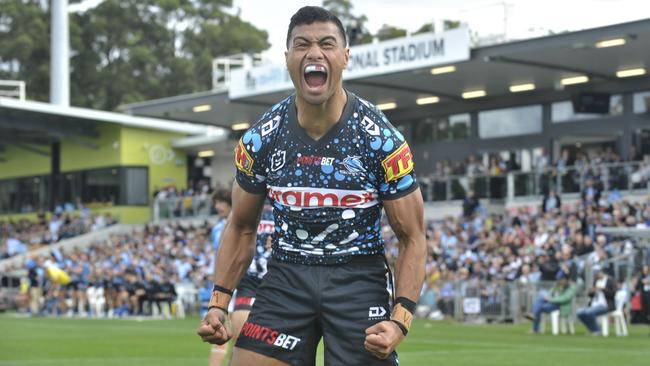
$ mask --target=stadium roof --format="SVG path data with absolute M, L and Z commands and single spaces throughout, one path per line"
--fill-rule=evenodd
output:
M 588 76 L 587 88 L 612 82 L 625 83 L 628 79 L 617 78 L 617 71 L 650 66 L 650 54 L 647 47 L 650 42 L 650 19 L 626 23 L 471 49 L 469 59 L 454 63 L 455 72 L 433 75 L 430 66 L 410 69 L 388 74 L 373 75 L 344 82 L 346 87 L 374 103 L 393 102 L 397 104 L 395 111 L 415 110 L 419 108 L 428 108 L 429 113 L 442 113 L 450 107 L 456 110 L 474 110 L 484 100 L 517 98 L 524 93 L 529 101 L 537 95 L 561 92 L 570 87 L 562 85 L 561 79 L 578 76 Z M 227 90 L 221 90 L 185 95 L 121 106 L 128 113 L 163 118 L 174 118 L 229 127 L 236 123 L 255 121 L 264 110 L 292 91 L 290 89 L 230 99 Z M 534 84 L 534 90 L 514 95 L 510 90 L 512 85 Z M 424 96 L 436 96 L 441 99 L 434 105 L 416 105 L 416 99 Z M 462 93 L 484 89 L 486 97 L 465 100 Z M 628 78 L 638 84 L 639 79 L 650 80 L 647 74 L 640 77 Z
M 93 141 L 79 138 L 98 138 L 97 122 L 113 123 L 133 127 L 170 131 L 190 135 L 224 135 L 223 130 L 212 126 L 166 120 L 147 117 L 137 117 L 121 113 L 107 112 L 75 107 L 67 107 L 32 101 L 22 101 L 10 98 L 0 98 L 0 145 L 13 144 L 48 144 L 66 138 L 93 147 Z

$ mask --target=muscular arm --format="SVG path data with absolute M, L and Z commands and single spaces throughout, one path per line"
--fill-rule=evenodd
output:
M 389 222 L 399 241 L 399 253 L 395 269 L 396 283 L 396 297 L 404 297 L 414 302 L 418 301 L 425 274 L 426 248 L 425 233 L 423 215 L 423 203 L 420 190 L 418 189 L 405 196 L 394 200 L 384 201 L 384 206 Z M 382 321 L 366 329 L 366 338 L 364 344 L 365 348 L 381 360 L 387 358 L 404 338 L 403 329 L 399 328 L 397 324 L 391 321 Z M 400 319 L 404 312 L 396 318 L 401 324 L 406 325 L 401 321 L 407 318 Z
M 418 301 L 425 274 L 425 264 L 427 252 L 426 248 L 425 229 L 423 214 L 423 202 L 420 190 L 416 190 L 405 196 L 398 199 L 383 202 L 389 223 L 399 240 L 399 253 L 395 267 L 396 289 L 396 297 L 405 297 L 415 302 Z
M 216 262 L 214 282 L 218 285 L 230 289 L 234 289 L 250 264 L 254 255 L 256 235 L 265 196 L 245 192 L 235 181 L 232 192 L 232 209 L 226 225 L 222 234 Z

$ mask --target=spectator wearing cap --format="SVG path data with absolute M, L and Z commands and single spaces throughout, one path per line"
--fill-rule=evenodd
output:
M 606 270 L 602 270 L 598 272 L 593 286 L 588 293 L 590 300 L 587 307 L 583 308 L 578 311 L 577 316 L 585 325 L 591 333 L 593 335 L 600 335 L 600 327 L 597 321 L 598 317 L 606 314 L 615 309 L 614 301 L 616 289 L 614 282 L 606 272 Z
M 533 307 L 533 314 L 527 314 L 526 317 L 534 322 L 531 333 L 539 333 L 541 317 L 542 313 L 550 313 L 557 310 L 560 310 L 560 316 L 565 317 L 569 316 L 572 310 L 571 307 L 572 301 L 576 294 L 576 288 L 574 284 L 570 282 L 567 272 L 562 271 L 558 271 L 556 275 L 556 283 L 549 293 L 544 294 L 540 294 Z

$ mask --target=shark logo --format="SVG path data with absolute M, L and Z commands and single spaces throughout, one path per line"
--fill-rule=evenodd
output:
M 342 163 L 345 171 L 341 173 L 352 175 L 365 174 L 366 170 L 363 165 L 359 156 L 349 156 L 343 159 Z

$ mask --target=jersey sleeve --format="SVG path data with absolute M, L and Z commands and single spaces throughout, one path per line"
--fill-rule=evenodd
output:
M 264 194 L 268 191 L 265 183 L 266 175 L 261 149 L 262 144 L 260 135 L 251 129 L 241 137 L 235 149 L 235 153 L 236 181 L 245 191 L 255 194 Z
M 410 148 L 403 135 L 381 114 L 378 122 L 381 126 L 379 136 L 374 136 L 371 142 L 371 148 L 376 148 L 375 152 L 376 156 L 375 173 L 377 177 L 377 188 L 380 200 L 388 200 L 400 198 L 415 190 L 418 186 L 415 176 L 413 156 Z

